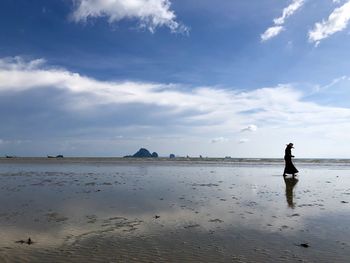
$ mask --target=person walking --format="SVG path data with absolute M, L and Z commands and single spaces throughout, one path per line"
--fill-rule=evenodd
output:
M 298 171 L 294 165 L 292 161 L 293 156 L 294 157 L 291 152 L 291 149 L 294 148 L 293 145 L 293 143 L 288 143 L 285 150 L 284 161 L 285 159 L 285 167 L 283 175 L 284 177 L 288 174 L 292 174 L 293 178 L 294 178 L 296 173 L 298 173 Z

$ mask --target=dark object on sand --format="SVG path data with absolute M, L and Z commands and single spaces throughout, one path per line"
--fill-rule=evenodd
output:
M 293 176 L 294 177 L 297 172 L 298 174 L 298 171 L 294 165 L 292 161 L 293 156 L 294 157 L 291 152 L 291 149 L 294 148 L 293 145 L 293 143 L 289 143 L 286 148 L 285 150 L 285 154 L 284 158 L 285 162 L 285 167 L 284 171 L 283 176 L 286 176 L 286 174 L 292 174 Z
M 175 158 L 175 154 L 171 154 L 170 153 L 169 158 L 173 159 L 171 158 Z
M 136 158 L 157 158 L 158 156 L 159 155 L 155 152 L 154 152 L 151 154 L 148 150 L 144 148 L 140 148 L 134 155 L 130 156 L 131 155 L 124 156 L 124 158 L 133 158 L 131 157 Z
M 155 215 L 154 218 L 157 219 L 161 217 L 159 215 Z
M 340 202 L 345 204 L 350 202 L 345 201 L 342 201 Z
M 300 246 L 306 248 L 310 247 L 309 246 L 308 243 L 302 243 L 297 246 Z
M 26 241 L 24 240 L 19 240 L 14 243 L 26 244 L 30 245 L 34 243 L 31 239 L 30 236 Z

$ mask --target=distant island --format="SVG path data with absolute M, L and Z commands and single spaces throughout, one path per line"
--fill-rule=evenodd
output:
M 124 156 L 124 158 L 158 158 L 158 153 L 156 152 L 150 153 L 150 151 L 144 148 L 140 148 L 135 154 L 131 155 Z

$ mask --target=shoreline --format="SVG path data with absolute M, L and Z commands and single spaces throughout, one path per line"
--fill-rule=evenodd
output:
M 221 158 L 209 157 L 205 158 L 193 157 L 188 158 L 184 157 L 168 158 L 169 157 L 147 158 L 140 158 L 108 157 L 70 157 L 58 158 L 36 157 L 14 157 L 12 158 L 0 157 L 0 163 L 15 164 L 79 164 L 83 163 L 110 164 L 167 164 L 182 165 L 191 164 L 208 165 L 212 164 L 233 166 L 238 165 L 248 165 L 257 166 L 261 165 L 265 166 L 274 165 L 284 165 L 284 158 Z M 350 167 L 350 159 L 316 158 L 296 158 L 292 161 L 297 165 L 323 166 L 333 166 Z

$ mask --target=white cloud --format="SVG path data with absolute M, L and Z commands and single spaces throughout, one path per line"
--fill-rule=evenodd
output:
M 282 16 L 275 19 L 274 18 L 274 23 L 277 25 L 283 25 L 285 22 L 286 18 L 287 18 L 294 14 L 298 9 L 302 7 L 305 1 L 303 0 L 294 0 L 290 5 L 283 9 L 283 11 Z
M 309 33 L 309 41 L 314 42 L 317 46 L 320 42 L 320 41 L 331 36 L 332 35 L 337 32 L 344 30 L 347 26 L 349 22 L 350 18 L 350 1 L 347 1 L 346 3 L 339 7 L 333 10 L 333 11 L 330 15 L 327 20 L 324 20 L 315 24 L 314 29 L 310 30 Z
M 239 91 L 227 89 L 218 89 L 214 87 L 199 87 L 191 89 L 185 89 L 176 85 L 155 83 L 102 81 L 91 78 L 63 69 L 48 67 L 40 59 L 26 62 L 19 58 L 13 59 L 0 59 L 0 95 L 40 89 L 56 89 L 64 91 L 64 99 L 59 106 L 64 108 L 70 116 L 88 112 L 103 114 L 106 113 L 96 110 L 107 105 L 108 109 L 128 107 L 128 113 L 133 105 L 152 105 L 152 114 L 159 109 L 163 119 L 172 119 L 177 126 L 183 125 L 184 136 L 191 136 L 201 138 L 211 138 L 211 134 L 227 134 L 232 137 L 239 136 L 241 129 L 249 123 L 255 123 L 247 126 L 250 131 L 256 130 L 258 125 L 262 132 L 258 135 L 281 133 L 285 128 L 302 127 L 304 134 L 307 129 L 318 131 L 323 130 L 331 131 L 347 125 L 350 118 L 350 109 L 346 108 L 319 105 L 315 103 L 306 101 L 303 92 L 290 85 L 281 85 L 246 91 Z M 148 131 L 158 131 L 161 123 L 145 124 Z M 224 140 L 216 138 L 213 142 L 219 142 Z M 51 108 L 47 108 L 45 114 L 49 114 Z M 132 125 L 132 119 L 128 125 Z M 141 124 L 135 122 L 136 126 Z
M 218 138 L 213 138 L 211 141 L 211 143 L 219 143 L 226 142 L 229 140 L 223 137 L 216 137 Z
M 278 35 L 280 32 L 284 30 L 283 26 L 275 26 L 268 28 L 261 36 L 261 40 L 264 41 L 266 41 Z
M 249 139 L 243 138 L 239 140 L 238 143 L 241 144 L 249 142 Z
M 188 31 L 187 27 L 176 21 L 176 15 L 170 8 L 171 4 L 169 0 L 95 0 L 76 0 L 76 10 L 72 13 L 73 20 L 77 22 L 81 21 L 85 21 L 90 18 L 107 17 L 110 23 L 117 22 L 124 19 L 135 19 L 139 21 L 141 27 L 145 27 L 153 33 L 157 27 L 166 26 L 173 32 L 186 32 Z
M 249 132 L 253 132 L 257 131 L 258 127 L 256 125 L 250 124 L 252 125 L 249 125 L 246 127 L 240 130 L 243 132 L 248 131 Z
M 284 29 L 283 25 L 284 25 L 286 19 L 291 16 L 299 9 L 304 5 L 305 1 L 306 0 L 293 0 L 291 4 L 285 8 L 283 9 L 282 16 L 278 17 L 273 20 L 274 24 L 274 26 L 270 27 L 262 34 L 261 35 L 261 41 L 266 41 L 276 36 L 281 33 Z
M 323 86 L 324 87 L 319 87 L 318 91 L 326 90 L 333 87 L 337 84 L 343 81 L 348 80 L 349 82 L 350 78 L 346 76 L 342 76 L 337 78 L 336 78 L 331 81 L 332 82 L 328 84 Z
M 0 144 L 20 144 L 29 143 L 32 141 L 30 140 L 14 139 L 8 140 L 0 139 Z

